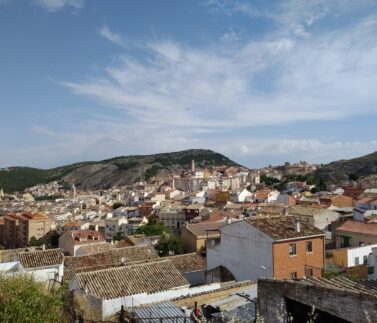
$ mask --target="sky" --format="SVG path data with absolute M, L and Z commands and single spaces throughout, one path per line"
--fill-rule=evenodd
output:
M 82 161 L 99 160 L 123 155 L 159 153 L 195 148 L 212 149 L 250 168 L 304 160 L 314 163 L 322 163 L 369 154 L 377 150 L 377 136 L 374 131 L 377 119 L 377 2 L 373 0 L 262 0 L 158 0 L 0 0 L 0 167 L 27 166 L 46 168 Z

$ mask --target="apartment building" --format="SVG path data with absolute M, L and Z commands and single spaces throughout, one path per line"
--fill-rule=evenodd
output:
M 19 237 L 19 224 L 20 220 L 18 215 L 11 213 L 4 216 L 3 241 L 3 243 L 5 247 L 10 248 L 16 248 L 20 246 Z
M 28 213 L 24 213 L 19 216 L 19 235 L 20 247 L 24 247 L 29 245 L 30 240 L 33 236 L 38 240 L 44 237 L 50 230 L 52 221 L 46 216 L 40 213 L 32 214 Z

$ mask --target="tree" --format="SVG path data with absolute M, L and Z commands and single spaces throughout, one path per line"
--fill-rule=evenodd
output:
M 43 241 L 39 240 L 41 239 L 36 239 L 34 236 L 30 238 L 29 245 L 32 246 L 41 246 L 43 245 Z
M 143 234 L 147 236 L 159 235 L 166 234 L 170 233 L 170 229 L 165 226 L 162 222 L 157 222 L 157 220 L 153 219 L 151 219 L 147 224 L 142 226 L 137 229 L 136 234 Z
M 172 234 L 164 234 L 160 239 L 155 248 L 160 256 L 165 256 L 182 254 L 183 252 L 183 244 L 181 239 L 179 236 Z
M 117 233 L 113 238 L 114 241 L 120 241 L 124 239 L 124 234 L 120 231 L 117 232 Z
M 357 181 L 359 178 L 358 174 L 354 173 L 350 173 L 352 174 L 349 174 L 349 179 L 352 181 Z
M 11 322 L 45 323 L 50 322 L 64 322 L 62 315 L 62 303 L 59 291 L 49 293 L 45 290 L 45 286 L 41 283 L 37 282 L 30 276 L 4 276 L 0 275 L 0 323 Z

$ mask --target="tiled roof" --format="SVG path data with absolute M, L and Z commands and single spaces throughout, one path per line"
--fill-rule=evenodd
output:
M 94 254 L 84 256 L 72 257 L 65 257 L 65 266 L 71 269 L 84 268 L 82 267 L 109 266 L 120 266 L 122 257 L 123 257 L 126 263 L 137 261 L 142 261 L 148 259 L 154 259 L 158 257 L 155 251 L 152 247 L 148 246 L 131 246 L 133 247 L 116 248 L 106 251 Z
M 76 274 L 79 286 L 83 290 L 87 290 L 88 293 L 103 299 L 109 299 L 143 293 L 153 293 L 190 285 L 170 260 L 165 260 L 157 262 L 138 264 L 83 273 Z
M 345 222 L 335 230 L 338 231 L 336 232 L 341 231 L 357 233 L 372 235 L 373 235 L 377 236 L 377 223 L 366 223 L 362 221 L 350 220 L 348 220 Z
M 35 251 L 35 248 L 33 247 L 31 248 L 24 248 L 14 249 L 0 250 L 0 263 L 11 262 L 16 261 L 16 256 L 17 256 L 22 253 Z
M 24 268 L 35 268 L 49 266 L 62 264 L 64 258 L 61 249 L 52 249 L 48 250 L 44 250 L 32 252 L 22 253 L 18 255 L 18 259 Z
M 206 237 L 207 235 L 207 231 L 205 230 L 211 230 L 218 229 L 226 223 L 223 222 L 215 222 L 211 223 L 206 223 L 188 224 L 186 225 L 186 229 L 192 233 L 194 235 L 198 237 Z M 220 234 L 212 231 L 208 231 L 208 236 L 216 236 Z
M 103 241 L 99 241 L 99 243 L 93 244 L 89 244 L 85 245 L 85 244 L 80 247 L 81 249 L 81 253 L 84 255 L 89 255 L 93 254 L 110 250 L 115 248 L 119 245 L 117 244 L 103 243 Z
M 186 273 L 196 271 L 206 270 L 206 260 L 198 254 L 196 253 L 190 253 L 188 254 L 178 255 L 169 257 L 166 259 L 170 259 L 178 270 L 182 273 Z
M 306 206 L 291 206 L 293 207 L 289 207 L 288 211 L 289 215 L 308 216 L 313 216 L 317 214 L 323 210 L 319 208 L 308 207 Z
M 324 233 L 319 229 L 315 227 L 302 222 L 300 222 L 300 230 L 298 233 L 295 229 L 295 217 L 291 216 L 284 216 L 280 217 L 258 218 L 249 218 L 244 221 L 246 221 L 270 237 L 275 240 L 289 239 L 293 239 L 303 237 L 315 235 L 323 235 Z

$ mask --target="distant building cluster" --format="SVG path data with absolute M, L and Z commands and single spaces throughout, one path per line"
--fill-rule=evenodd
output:
M 161 172 L 146 182 L 94 191 L 83 191 L 73 185 L 62 185 L 56 182 L 32 187 L 19 194 L 6 194 L 0 191 L 0 243 L 5 250 L 0 250 L 0 275 L 32 275 L 51 289 L 67 283 L 71 292 L 74 316 L 78 320 L 136 322 L 195 322 L 199 320 L 211 322 L 228 322 L 233 318 L 235 322 L 275 322 L 293 316 L 298 322 L 314 308 L 321 321 L 356 322 L 377 321 L 375 308 L 377 284 L 372 280 L 377 279 L 377 186 L 365 188 L 361 183 L 355 182 L 332 186 L 325 191 L 312 192 L 314 185 L 292 177 L 310 174 L 317 167 L 302 161 L 298 163 L 252 170 L 240 167 L 221 166 L 203 169 L 197 168 L 193 161 L 190 170 L 179 173 Z M 263 176 L 280 180 L 290 178 L 283 190 L 262 181 Z M 184 249 L 180 251 L 167 243 L 173 236 Z M 160 247 L 165 242 L 169 250 L 163 258 Z M 164 230 L 155 235 L 156 228 Z

